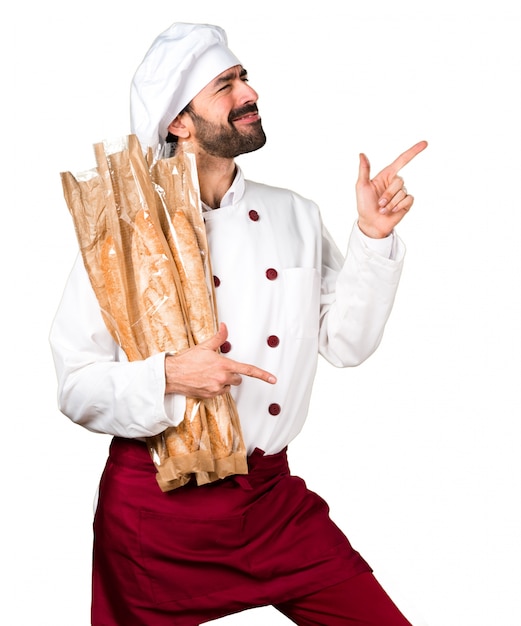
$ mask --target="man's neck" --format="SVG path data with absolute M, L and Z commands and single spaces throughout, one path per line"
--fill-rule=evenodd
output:
M 219 208 L 222 199 L 230 187 L 236 174 L 236 166 L 234 160 L 214 157 L 205 153 L 201 155 L 199 152 L 196 157 L 201 199 L 205 204 L 211 208 Z

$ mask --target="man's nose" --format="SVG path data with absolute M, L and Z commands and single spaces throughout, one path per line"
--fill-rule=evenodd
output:
M 240 96 L 240 100 L 241 104 L 245 104 L 251 102 L 256 103 L 259 97 L 256 91 L 245 81 L 241 81 Z

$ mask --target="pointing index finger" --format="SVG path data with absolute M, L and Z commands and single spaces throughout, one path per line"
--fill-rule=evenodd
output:
M 231 367 L 236 373 L 259 379 L 272 384 L 276 383 L 277 380 L 275 376 L 269 372 L 250 364 L 240 363 L 235 361 Z
M 391 175 L 392 176 L 396 175 L 398 171 L 404 167 L 408 163 L 418 154 L 426 148 L 428 144 L 426 141 L 421 141 L 414 145 L 399 156 L 386 168 Z

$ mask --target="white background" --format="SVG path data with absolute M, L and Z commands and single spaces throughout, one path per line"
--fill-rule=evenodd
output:
M 92 501 L 110 440 L 71 424 L 56 408 L 54 370 L 46 338 L 76 251 L 75 234 L 62 194 L 59 172 L 94 167 L 92 143 L 128 134 L 128 93 L 131 77 L 155 36 L 175 21 L 203 21 L 223 25 L 257 92 L 269 144 L 240 161 L 249 179 L 290 187 L 320 203 L 325 221 L 343 250 L 355 218 L 354 191 L 359 151 L 366 151 L 376 172 L 417 140 L 428 139 L 430 147 L 402 171 L 409 191 L 417 200 L 399 230 L 408 248 L 406 268 L 384 340 L 374 357 L 356 369 L 338 370 L 321 362 L 308 423 L 289 451 L 292 468 L 329 501 L 333 517 L 373 567 L 378 578 L 416 626 L 520 626 L 521 618 L 520 289 L 520 215 L 521 9 L 517 0 L 488 2 L 385 0 L 357 2 L 265 0 L 261 3 L 155 0 L 92 0 L 88 3 L 19 1 L 2 18 L 2 136 L 3 140 L 1 258 L 3 354 L 2 395 L 2 596 L 0 622 L 16 626 L 86 626 L 89 622 Z M 219 620 L 224 624 L 288 624 L 270 607 Z

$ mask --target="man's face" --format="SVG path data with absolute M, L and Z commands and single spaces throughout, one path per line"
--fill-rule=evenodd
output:
M 259 95 L 247 84 L 247 72 L 240 66 L 235 66 L 219 75 L 193 99 L 186 114 L 190 119 L 192 125 L 191 134 L 197 145 L 210 155 L 225 158 L 234 158 L 239 155 L 257 150 L 265 144 L 266 138 L 256 104 Z

